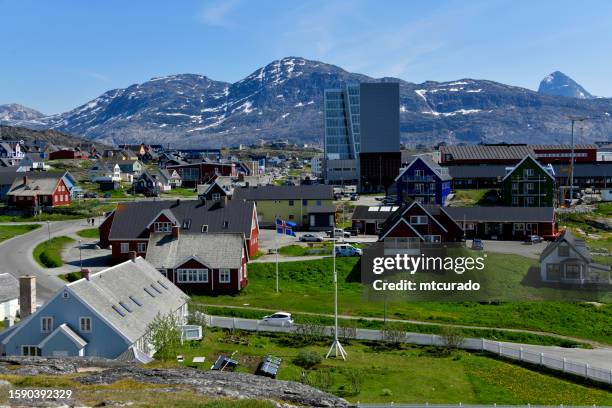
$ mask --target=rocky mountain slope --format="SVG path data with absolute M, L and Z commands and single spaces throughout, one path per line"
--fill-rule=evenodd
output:
M 176 145 L 193 145 L 214 147 L 282 138 L 296 142 L 321 143 L 324 132 L 323 91 L 327 88 L 338 87 L 349 81 L 392 81 L 400 83 L 401 134 L 403 143 L 434 143 L 442 141 L 451 143 L 506 142 L 554 143 L 569 141 L 569 114 L 590 117 L 578 142 L 606 139 L 612 132 L 612 99 L 582 99 L 557 96 L 485 80 L 465 79 L 447 82 L 428 82 L 416 84 L 393 78 L 376 79 L 346 71 L 337 66 L 291 56 L 272 62 L 235 83 L 216 81 L 201 75 L 185 74 L 157 78 L 122 89 L 112 90 L 69 112 L 40 119 L 44 126 L 96 140 L 115 143 L 148 141 Z
M 591 99 L 594 97 L 580 85 L 571 78 L 560 71 L 555 71 L 544 78 L 540 83 L 538 92 L 543 94 L 559 96 L 572 97 L 582 99 Z
M 37 140 L 46 142 L 57 146 L 70 147 L 75 147 L 79 146 L 84 142 L 89 142 L 89 141 L 51 129 L 45 130 L 37 130 L 21 127 L 0 125 L 0 140 L 7 140 L 16 141 L 23 140 L 26 145 L 31 145 Z M 104 147 L 104 144 L 99 144 L 99 147 Z

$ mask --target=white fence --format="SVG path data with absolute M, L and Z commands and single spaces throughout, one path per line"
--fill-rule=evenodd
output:
M 485 351 L 501 357 L 537 365 L 550 369 L 579 376 L 600 382 L 612 384 L 612 369 L 605 369 L 592 366 L 588 364 L 532 351 L 522 347 L 517 344 L 505 343 L 483 339 L 465 338 L 460 347 L 467 350 L 480 351 Z M 207 325 L 213 327 L 251 331 L 274 332 L 291 333 L 296 331 L 297 326 L 285 327 L 268 325 L 257 320 L 238 318 L 211 316 L 206 315 L 205 320 Z M 407 332 L 402 342 L 419 345 L 440 346 L 446 346 L 443 336 Z M 356 328 L 355 338 L 360 340 L 383 341 L 383 331 L 377 330 Z M 330 326 L 326 326 L 323 331 L 324 336 L 333 336 L 335 330 Z

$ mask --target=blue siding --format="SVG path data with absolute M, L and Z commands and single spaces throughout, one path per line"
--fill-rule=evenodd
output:
M 41 351 L 41 355 L 47 357 L 53 356 L 54 351 L 66 351 L 69 353 L 66 355 L 74 357 L 79 356 L 79 349 L 77 345 L 72 341 L 63 333 L 58 333 L 50 340 L 46 343 L 44 347 Z
M 7 355 L 21 355 L 21 345 L 37 345 L 51 333 L 41 333 L 41 317 L 53 317 L 54 323 L 53 330 L 63 323 L 65 323 L 88 343 L 85 347 L 85 356 L 94 356 L 110 358 L 115 358 L 127 349 L 130 344 L 99 318 L 84 304 L 72 295 L 65 300 L 61 293 L 46 304 L 29 319 L 25 322 L 23 327 L 10 339 L 4 350 Z M 91 333 L 80 332 L 79 317 L 92 317 L 92 329 Z M 46 353 L 51 354 L 50 348 Z
M 397 192 L 397 202 L 400 203 L 404 201 L 408 201 L 407 198 L 414 200 L 418 197 L 422 198 L 424 204 L 436 204 L 443 205 L 446 198 L 450 193 L 451 189 L 451 185 L 450 181 L 442 181 L 438 175 L 421 159 L 417 159 L 407 168 L 403 172 L 396 182 Z M 422 184 L 423 189 L 420 192 L 415 189 L 415 184 Z M 424 176 L 416 176 L 416 170 L 422 170 Z

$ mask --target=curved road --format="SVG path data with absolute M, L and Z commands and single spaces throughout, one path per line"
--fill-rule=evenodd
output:
M 52 238 L 53 237 L 71 234 L 82 229 L 87 228 L 87 219 L 78 219 L 80 220 L 60 221 L 50 222 L 50 224 L 33 222 L 30 224 L 41 224 L 41 227 L 26 234 L 15 237 L 0 243 L 0 273 L 8 272 L 17 278 L 23 275 L 28 274 L 36 276 L 37 280 L 37 303 L 42 304 L 47 300 L 66 283 L 61 280 L 52 273 L 38 265 L 33 258 L 32 253 L 35 246 L 49 238 L 49 231 Z

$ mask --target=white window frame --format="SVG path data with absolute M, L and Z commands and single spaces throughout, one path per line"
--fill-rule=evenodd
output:
M 129 243 L 122 243 L 124 242 L 120 243 L 120 252 L 123 253 L 129 253 Z
M 413 225 L 427 225 L 428 223 L 428 217 L 425 215 L 411 215 L 410 218 L 410 224 Z M 425 222 L 421 222 L 424 218 Z
M 463 229 L 471 231 L 475 230 L 475 223 L 471 222 L 466 222 Z
M 41 356 L 41 350 L 39 349 L 37 345 L 21 345 L 21 355 L 24 356 Z M 28 352 L 24 354 L 24 348 L 28 348 Z M 32 355 L 31 351 L 34 350 L 33 354 Z
M 154 225 L 154 232 L 171 232 L 172 230 L 172 223 L 170 222 L 155 222 Z
M 228 268 L 223 268 L 219 269 L 219 283 L 231 283 L 231 270 Z
M 91 333 L 93 329 L 92 318 L 91 316 L 80 316 L 79 319 L 79 331 L 83 333 Z M 89 327 L 88 329 L 84 329 L 84 322 L 88 322 L 87 321 L 89 322 Z
M 516 231 L 525 231 L 525 223 L 514 223 L 513 226 L 513 230 Z
M 220 193 L 212 193 L 212 200 L 215 201 L 220 201 Z
M 436 243 L 440 243 L 441 241 L 441 235 L 424 235 L 424 237 L 426 242 Z
M 143 253 L 147 251 L 147 243 L 142 242 L 138 242 L 137 245 L 137 252 Z
M 176 272 L 176 281 L 179 283 L 209 283 L 209 270 L 206 268 L 178 268 Z
M 54 322 L 54 318 L 51 316 L 42 316 L 40 319 L 40 329 L 41 333 L 51 333 L 53 330 Z M 46 326 L 45 322 L 49 322 Z

